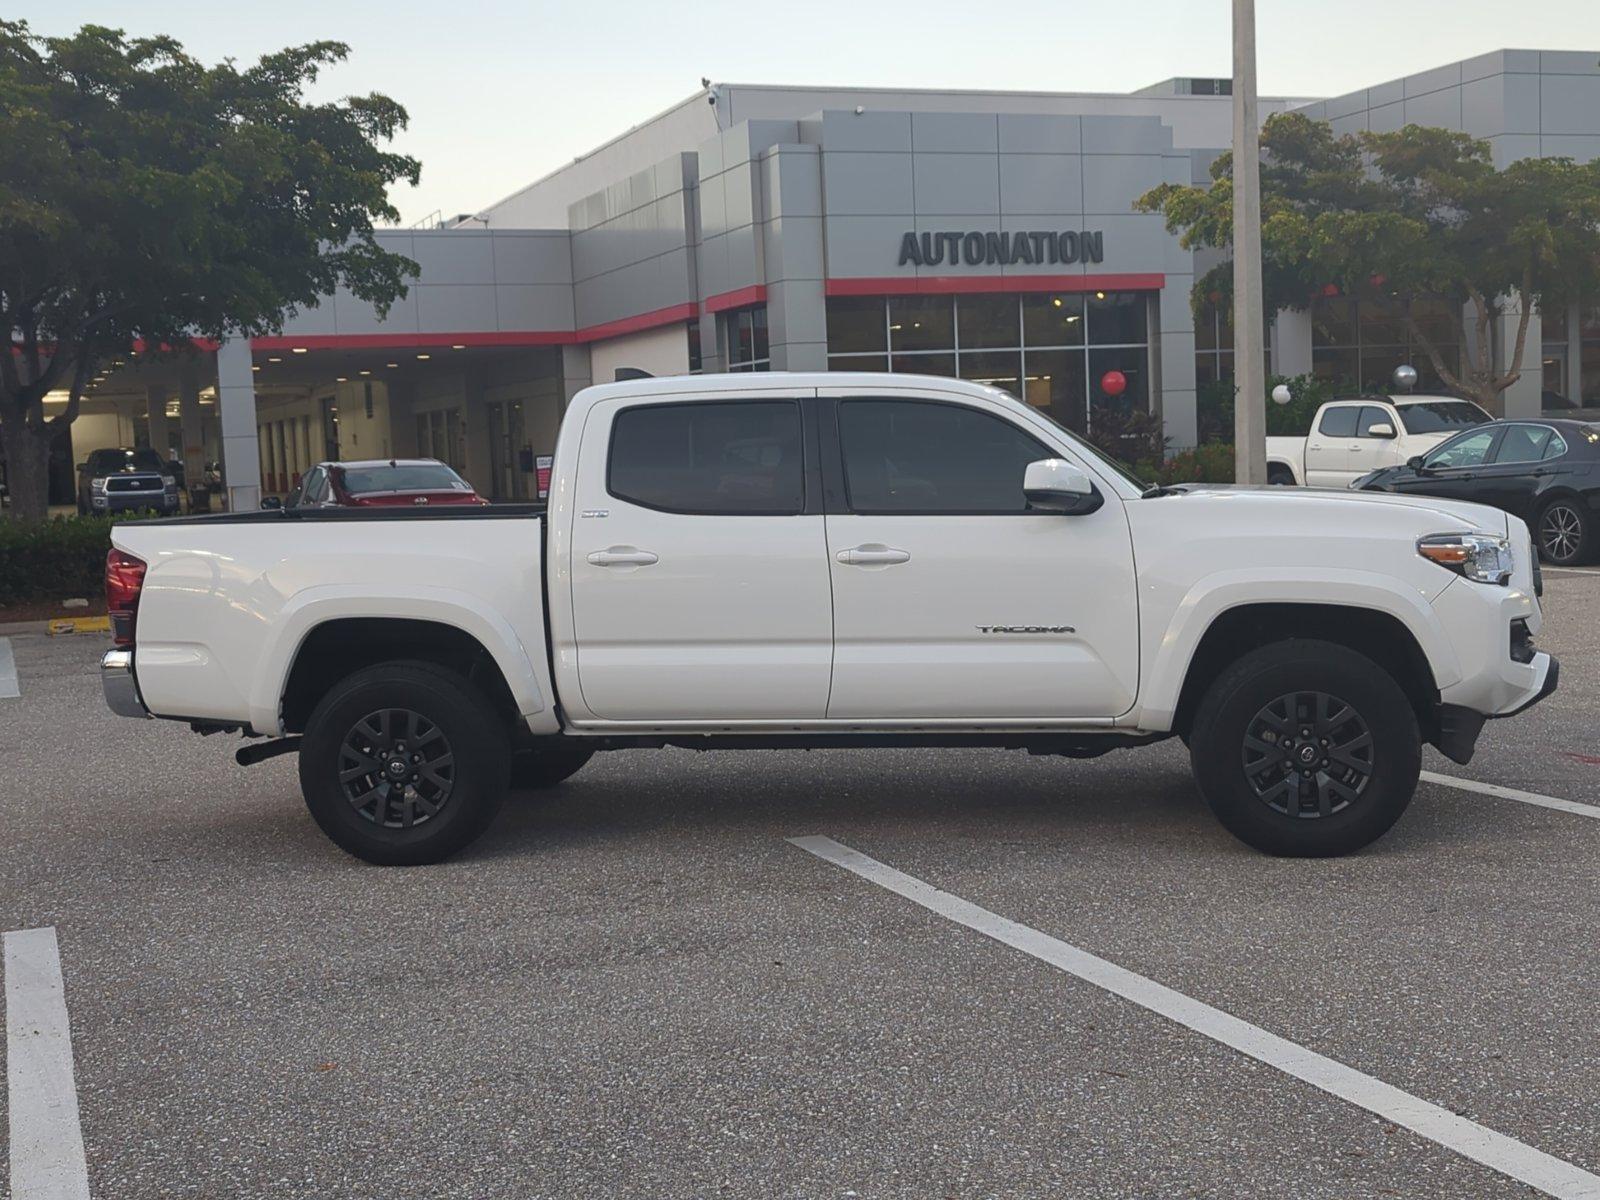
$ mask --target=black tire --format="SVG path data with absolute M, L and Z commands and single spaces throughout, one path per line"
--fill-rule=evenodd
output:
M 1399 819 L 1413 796 L 1421 765 L 1421 740 L 1415 712 L 1395 678 L 1371 660 L 1347 647 L 1310 639 L 1291 639 L 1250 651 L 1221 673 L 1202 698 L 1190 737 L 1192 768 L 1203 795 L 1223 826 L 1248 845 L 1272 855 L 1319 858 L 1353 852 L 1379 838 Z
M 1269 464 L 1268 469 L 1268 476 L 1267 481 L 1269 485 L 1278 486 L 1295 486 L 1295 478 L 1291 468 L 1278 464 Z
M 299 770 L 304 799 L 315 821 L 336 844 L 354 856 L 378 865 L 416 865 L 442 861 L 481 836 L 501 807 L 507 784 L 509 749 L 505 723 L 484 696 L 460 675 L 430 663 L 397 660 L 355 672 L 332 687 L 308 719 L 300 751 Z
M 596 752 L 591 748 L 558 741 L 554 744 L 516 752 L 511 758 L 510 775 L 510 787 L 514 790 L 547 789 L 558 785 L 583 768 Z
M 1542 508 L 1532 530 L 1540 557 L 1547 563 L 1558 566 L 1569 566 L 1587 563 L 1595 557 L 1596 521 L 1593 515 L 1577 497 L 1561 496 L 1551 500 Z

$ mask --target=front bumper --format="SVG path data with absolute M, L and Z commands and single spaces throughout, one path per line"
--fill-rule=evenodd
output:
M 166 515 L 172 515 L 180 512 L 180 503 L 177 494 L 160 494 L 153 492 L 134 492 L 92 496 L 90 501 L 92 513 L 103 514 L 144 511 L 152 511 Z
M 100 667 L 102 687 L 107 705 L 115 715 L 133 718 L 148 718 L 150 714 L 143 704 L 138 691 L 133 662 L 133 651 L 124 649 L 113 649 L 103 655 Z

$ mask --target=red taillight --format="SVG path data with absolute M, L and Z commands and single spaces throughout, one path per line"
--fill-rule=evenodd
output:
M 113 547 L 109 552 L 106 561 L 105 581 L 108 612 L 115 646 L 130 647 L 134 645 L 134 626 L 137 607 L 147 568 L 145 561 Z

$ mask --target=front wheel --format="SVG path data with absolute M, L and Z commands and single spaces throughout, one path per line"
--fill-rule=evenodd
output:
M 1540 555 L 1546 562 L 1559 566 L 1576 565 L 1587 561 L 1593 556 L 1594 519 L 1574 498 L 1559 498 L 1552 501 L 1541 511 L 1535 531 Z
M 1256 849 L 1279 856 L 1318 857 L 1351 853 L 1376 840 L 1398 820 L 1413 796 L 1421 765 L 1421 738 L 1414 710 L 1395 679 L 1370 659 L 1346 647 L 1309 639 L 1291 639 L 1251 651 L 1222 673 L 1202 698 L 1190 737 L 1193 772 L 1208 803 L 1227 830 Z
M 505 724 L 481 692 L 456 673 L 426 662 L 388 662 L 353 673 L 332 688 L 308 719 L 300 751 L 299 770 L 305 801 L 315 821 L 333 841 L 352 855 L 378 865 L 412 865 L 438 862 L 466 846 L 486 829 L 501 805 L 506 790 L 509 754 Z

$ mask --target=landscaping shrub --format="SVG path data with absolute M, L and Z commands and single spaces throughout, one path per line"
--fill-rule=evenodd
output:
M 119 518 L 91 517 L 58 518 L 39 522 L 0 521 L 0 606 L 81 597 L 92 598 L 103 592 L 104 565 L 110 546 L 110 530 Z

